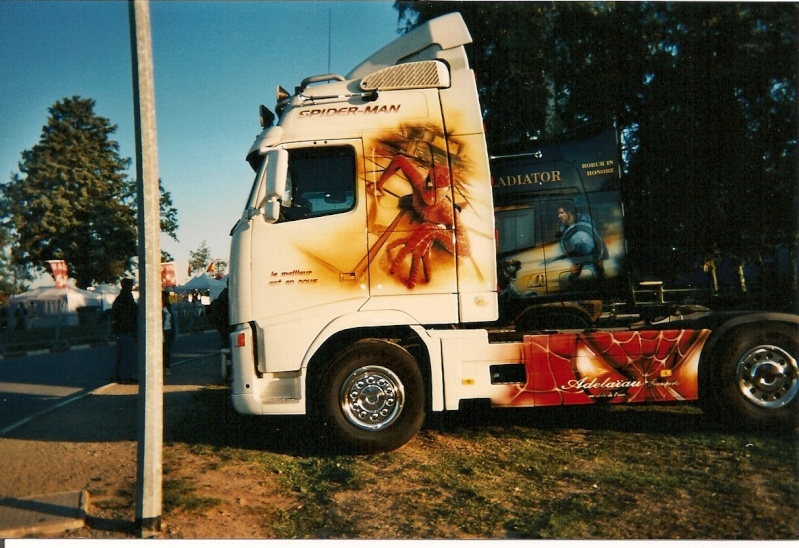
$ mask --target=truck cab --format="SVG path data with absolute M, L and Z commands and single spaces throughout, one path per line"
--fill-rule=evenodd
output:
M 303 412 L 307 369 L 316 351 L 333 338 L 362 326 L 431 326 L 496 320 L 498 314 L 492 196 L 483 128 L 475 81 L 463 47 L 472 40 L 458 13 L 429 22 L 378 51 L 345 75 L 328 74 L 306 78 L 291 95 L 280 91 L 275 115 L 262 108 L 263 129 L 246 157 L 255 170 L 255 179 L 242 216 L 232 231 L 230 292 L 234 378 L 233 401 L 238 410 L 261 413 L 266 405 L 278 412 Z

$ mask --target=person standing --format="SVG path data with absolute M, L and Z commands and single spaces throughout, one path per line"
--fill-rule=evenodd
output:
M 163 358 L 164 376 L 171 376 L 171 369 L 170 365 L 171 359 L 171 348 L 176 335 L 176 327 L 175 316 L 171 308 L 168 292 L 162 292 L 162 311 L 163 333 Z
M 228 287 L 225 287 L 219 295 L 210 304 L 207 309 L 207 315 L 212 325 L 216 328 L 220 335 L 221 339 L 221 344 L 223 348 L 230 348 L 230 342 L 229 337 L 232 331 L 229 321 L 229 304 Z
M 138 364 L 137 355 L 138 308 L 132 293 L 133 280 L 126 278 L 121 281 L 121 292 L 113 302 L 111 311 L 112 329 L 116 337 L 116 368 L 114 380 L 116 382 L 132 384 L 137 382 L 135 372 Z

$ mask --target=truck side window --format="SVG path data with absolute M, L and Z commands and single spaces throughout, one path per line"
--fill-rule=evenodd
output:
M 288 196 L 284 198 L 281 210 L 286 221 L 292 221 L 340 213 L 352 210 L 355 204 L 356 172 L 355 164 L 356 157 L 354 148 L 349 146 L 294 149 L 289 151 Z
M 498 253 L 504 253 L 518 251 L 531 248 L 535 245 L 535 209 L 530 207 L 500 210 L 496 212 L 496 225 L 498 233 Z

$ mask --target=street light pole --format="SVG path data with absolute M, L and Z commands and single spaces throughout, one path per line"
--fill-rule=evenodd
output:
M 160 211 L 153 69 L 149 7 L 148 0 L 129 0 L 129 11 L 133 73 L 134 109 L 136 134 L 138 227 L 139 283 L 140 293 L 139 308 L 138 370 L 139 374 L 138 424 L 136 525 L 142 538 L 156 536 L 161 530 L 162 487 L 163 409 L 163 380 L 161 290 L 160 263 L 161 259 L 160 240 Z

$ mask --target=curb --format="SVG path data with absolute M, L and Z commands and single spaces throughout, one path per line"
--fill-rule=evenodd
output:
M 0 499 L 0 538 L 20 538 L 35 535 L 53 535 L 65 531 L 84 527 L 88 513 L 89 501 L 89 493 L 85 490 L 77 492 L 70 492 L 22 498 L 8 498 Z

